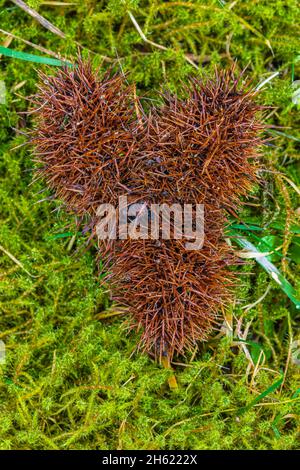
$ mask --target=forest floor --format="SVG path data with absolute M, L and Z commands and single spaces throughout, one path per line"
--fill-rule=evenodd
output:
M 236 60 L 238 70 L 245 68 L 254 85 L 262 84 L 259 101 L 271 108 L 266 122 L 282 127 L 273 133 L 275 138 L 264 150 L 262 180 L 240 216 L 236 230 L 261 251 L 273 252 L 268 258 L 299 294 L 300 229 L 299 222 L 299 93 L 300 87 L 299 6 L 297 0 L 204 1 L 80 0 L 70 3 L 32 0 L 27 4 L 51 23 L 41 23 L 13 2 L 0 0 L 0 215 L 0 282 L 1 288 L 0 345 L 7 355 L 0 360 L 0 449 L 300 449 L 300 443 L 300 312 L 291 296 L 253 259 L 239 269 L 242 281 L 236 292 L 236 302 L 225 311 L 226 322 L 218 335 L 199 347 L 193 354 L 175 359 L 171 370 L 164 368 L 145 354 L 133 353 L 137 337 L 124 334 L 123 318 L 110 301 L 107 291 L 100 286 L 95 258 L 96 246 L 84 252 L 78 251 L 84 240 L 71 218 L 52 201 L 39 202 L 44 182 L 33 182 L 33 164 L 30 148 L 23 144 L 32 125 L 31 115 L 21 114 L 29 108 L 27 97 L 36 91 L 37 70 L 55 70 L 38 58 L 57 56 L 72 59 L 79 49 L 84 56 L 91 55 L 94 66 L 122 68 L 129 82 L 136 84 L 138 94 L 156 95 L 162 88 L 174 90 L 191 74 L 210 75 L 215 66 L 228 67 Z M 34 54 L 39 62 L 25 61 L 20 52 Z M 176 377 L 177 387 L 170 387 Z

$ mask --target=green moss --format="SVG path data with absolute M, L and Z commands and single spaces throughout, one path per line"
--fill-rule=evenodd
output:
M 235 306 L 227 308 L 226 317 L 234 331 L 224 328 L 221 336 L 201 345 L 193 357 L 177 358 L 174 368 L 179 389 L 171 391 L 168 385 L 171 372 L 163 369 L 143 354 L 133 353 L 137 338 L 125 335 L 122 318 L 117 316 L 100 321 L 96 315 L 112 307 L 105 289 L 100 286 L 95 259 L 95 249 L 81 253 L 83 236 L 77 233 L 75 243 L 70 247 L 70 234 L 78 231 L 70 217 L 51 201 L 37 202 L 50 196 L 41 182 L 32 183 L 32 161 L 22 132 L 31 126 L 30 115 L 18 114 L 29 109 L 25 97 L 34 92 L 37 78 L 36 65 L 2 57 L 0 64 L 0 80 L 4 80 L 7 91 L 6 104 L 0 104 L 0 175 L 1 179 L 0 200 L 1 219 L 0 236 L 1 293 L 0 339 L 6 344 L 6 363 L 0 366 L 0 449 L 294 449 L 299 447 L 300 394 L 299 390 L 300 368 L 289 359 L 290 339 L 299 339 L 299 313 L 276 284 L 253 262 L 239 269 L 242 281 L 237 289 Z M 148 99 L 157 99 L 157 91 L 164 87 L 175 91 L 190 73 L 209 74 L 215 65 L 228 66 L 235 57 L 240 70 L 246 66 L 255 85 L 277 69 L 281 74 L 270 82 L 260 96 L 260 101 L 277 109 L 267 121 L 285 128 L 265 151 L 264 162 L 268 170 L 280 172 L 296 184 L 300 184 L 296 159 L 300 142 L 286 136 L 298 137 L 299 109 L 292 102 L 292 75 L 299 80 L 299 8 L 296 0 L 270 0 L 229 3 L 215 1 L 173 2 L 151 1 L 82 1 L 68 7 L 48 6 L 36 0 L 29 4 L 67 34 L 65 41 L 43 27 L 13 4 L 0 0 L 1 29 L 69 58 L 76 54 L 78 41 L 83 47 L 84 56 L 90 52 L 94 65 L 113 66 L 128 72 L 128 80 L 137 84 L 137 92 Z M 276 178 L 274 173 L 263 173 L 264 183 L 253 192 L 257 206 L 246 206 L 241 219 L 268 229 L 258 236 L 275 236 L 283 243 L 296 243 L 287 232 L 289 216 L 296 225 L 297 194 L 286 179 Z M 299 276 L 293 253 L 288 247 L 286 277 L 299 288 Z M 169 49 L 161 50 L 143 42 L 128 16 L 130 10 L 149 39 Z M 26 52 L 41 54 L 15 38 L 9 47 Z M 284 382 L 253 405 L 253 401 L 283 376 L 285 370 Z M 262 301 L 247 311 L 241 307 L 253 303 L 264 295 L 271 281 L 271 287 Z M 237 335 L 246 331 L 248 344 L 238 344 Z M 187 56 L 201 65 L 198 70 L 185 60 Z M 7 36 L 0 34 L 2 45 Z M 276 263 L 282 269 L 280 258 Z

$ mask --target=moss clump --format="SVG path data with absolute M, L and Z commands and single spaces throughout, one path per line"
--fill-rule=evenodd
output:
M 0 338 L 6 345 L 6 363 L 0 365 L 0 448 L 6 449 L 294 449 L 299 447 L 300 369 L 291 355 L 290 343 L 300 338 L 298 329 L 299 313 L 276 284 L 254 262 L 240 270 L 243 282 L 238 291 L 236 305 L 224 313 L 233 330 L 224 327 L 219 338 L 200 346 L 199 351 L 185 360 L 178 359 L 173 371 L 163 369 L 144 355 L 131 356 L 137 338 L 124 336 L 121 317 L 108 315 L 114 313 L 104 288 L 99 287 L 94 248 L 80 256 L 76 250 L 85 240 L 70 218 L 49 201 L 36 203 L 50 196 L 39 182 L 32 184 L 32 164 L 29 150 L 21 145 L 26 140 L 19 132 L 30 126 L 30 116 L 17 114 L 27 109 L 28 103 L 24 98 L 35 91 L 37 65 L 1 56 L 0 77 L 6 85 L 6 104 L 0 104 L 1 187 L 0 192 L 1 225 L 0 230 L 1 297 Z M 266 172 L 263 184 L 256 191 L 252 206 L 246 206 L 241 217 L 243 221 L 267 228 L 262 232 L 246 233 L 254 243 L 269 242 L 272 248 L 282 245 L 278 259 L 274 261 L 296 288 L 299 284 L 297 265 L 299 261 L 299 243 L 295 237 L 297 194 L 289 181 L 300 184 L 296 158 L 299 152 L 299 109 L 292 101 L 292 80 L 300 79 L 298 40 L 299 9 L 296 1 L 272 0 L 239 2 L 232 6 L 224 2 L 214 1 L 176 2 L 120 0 L 98 2 L 91 0 L 64 7 L 47 5 L 36 1 L 30 4 L 66 34 L 68 39 L 63 40 L 44 28 L 13 4 L 1 0 L 1 29 L 69 58 L 76 53 L 79 41 L 86 55 L 90 49 L 94 65 L 113 65 L 129 72 L 128 80 L 137 84 L 137 92 L 152 100 L 162 85 L 173 90 L 191 73 L 210 73 L 215 65 L 228 66 L 235 57 L 240 68 L 247 66 L 255 84 L 277 70 L 281 73 L 269 83 L 261 94 L 261 101 L 276 108 L 268 121 L 284 127 L 265 153 Z M 127 12 L 132 13 L 148 38 L 168 50 L 162 50 L 143 42 Z M 15 49 L 41 54 L 15 38 L 9 46 Z M 175 373 L 179 388 L 171 392 L 167 381 Z M 247 344 L 237 342 L 237 334 L 243 335 L 248 327 Z M 263 297 L 267 293 L 263 300 L 247 310 L 241 308 Z M 201 65 L 198 71 L 186 59 Z M 1 33 L 1 45 L 8 37 Z

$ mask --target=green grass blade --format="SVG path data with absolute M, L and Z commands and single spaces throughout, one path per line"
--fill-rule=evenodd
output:
M 53 235 L 47 237 L 48 240 L 52 240 L 53 238 L 53 240 L 57 239 L 70 237 L 74 235 L 72 232 L 64 232 L 66 233 L 61 233 Z
M 257 225 L 253 224 L 248 224 L 247 222 L 240 224 L 230 224 L 228 228 L 229 228 L 246 231 L 263 231 L 267 229 L 274 229 L 283 231 L 285 229 L 284 225 L 279 223 L 275 222 L 271 224 L 267 227 L 261 227 Z M 291 233 L 300 234 L 300 227 L 296 225 L 292 225 L 288 228 Z
M 56 66 L 74 66 L 70 62 L 66 62 L 58 59 L 31 54 L 9 48 L 8 47 L 0 46 L 0 54 L 2 54 L 8 57 L 14 58 L 22 60 L 27 61 L 43 64 L 51 65 Z
M 292 135 L 288 134 L 278 131 L 274 130 L 270 130 L 270 133 L 276 134 L 277 135 L 282 136 L 295 141 L 300 142 L 300 139 Z
M 292 286 L 285 278 L 280 272 L 275 265 L 268 260 L 267 257 L 261 255 L 261 252 L 250 242 L 246 239 L 240 236 L 233 232 L 229 234 L 234 237 L 234 239 L 240 246 L 248 251 L 253 253 L 253 258 L 256 259 L 257 263 L 261 265 L 265 270 L 275 281 L 279 285 L 283 291 L 295 305 L 297 309 L 300 309 L 300 301 L 297 297 L 297 294 L 295 290 Z M 254 255 L 257 254 L 257 256 Z
M 231 224 L 230 227 L 231 228 L 247 231 L 262 231 L 265 229 L 255 225 L 249 224 Z
M 283 375 L 280 379 L 275 382 L 263 392 L 254 399 L 250 404 L 245 407 L 239 409 L 238 411 L 238 415 L 240 415 L 244 413 L 250 409 L 255 405 L 261 400 L 274 391 L 282 384 L 283 380 Z

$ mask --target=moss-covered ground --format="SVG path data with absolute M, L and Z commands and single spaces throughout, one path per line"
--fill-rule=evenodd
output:
M 79 252 L 85 237 L 76 233 L 71 217 L 56 209 L 59 205 L 49 199 L 50 193 L 41 193 L 43 182 L 33 182 L 31 155 L 23 134 L 32 125 L 30 116 L 19 113 L 28 110 L 27 97 L 35 91 L 38 69 L 45 69 L 45 65 L 2 56 L 0 62 L 1 97 L 0 114 L 0 211 L 1 215 L 0 238 L 1 294 L 0 339 L 6 347 L 6 358 L 0 365 L 0 449 L 300 449 L 300 364 L 297 358 L 300 312 L 282 290 L 254 260 L 239 270 L 242 282 L 236 293 L 236 302 L 224 312 L 227 322 L 217 336 L 186 358 L 176 358 L 171 371 L 162 367 L 144 354 L 133 353 L 137 338 L 125 335 L 122 318 L 110 303 L 107 292 L 100 286 L 94 248 Z M 128 75 L 128 81 L 136 83 L 138 93 L 153 98 L 162 87 L 174 90 L 191 73 L 210 74 L 216 65 L 227 67 L 236 59 L 239 70 L 245 67 L 255 86 L 279 71 L 261 90 L 260 101 L 271 107 L 267 121 L 282 127 L 264 151 L 264 167 L 261 185 L 256 189 L 240 217 L 242 221 L 256 226 L 257 231 L 243 230 L 242 234 L 263 252 L 279 249 L 270 258 L 299 293 L 299 222 L 299 197 L 297 162 L 299 146 L 299 105 L 297 101 L 297 82 L 300 78 L 299 34 L 300 14 L 297 0 L 174 1 L 114 0 L 107 1 L 79 0 L 69 3 L 33 0 L 27 3 L 67 35 L 64 39 L 43 26 L 12 2 L 0 0 L 0 45 L 41 56 L 50 56 L 50 52 L 69 58 L 74 57 L 79 46 L 84 56 L 89 50 L 95 65 L 121 67 Z M 137 22 L 147 39 L 156 44 L 146 43 L 135 27 L 133 20 Z M 171 388 L 173 374 L 176 378 L 177 388 Z M 6 89 L 5 101 L 3 97 L 3 82 Z

